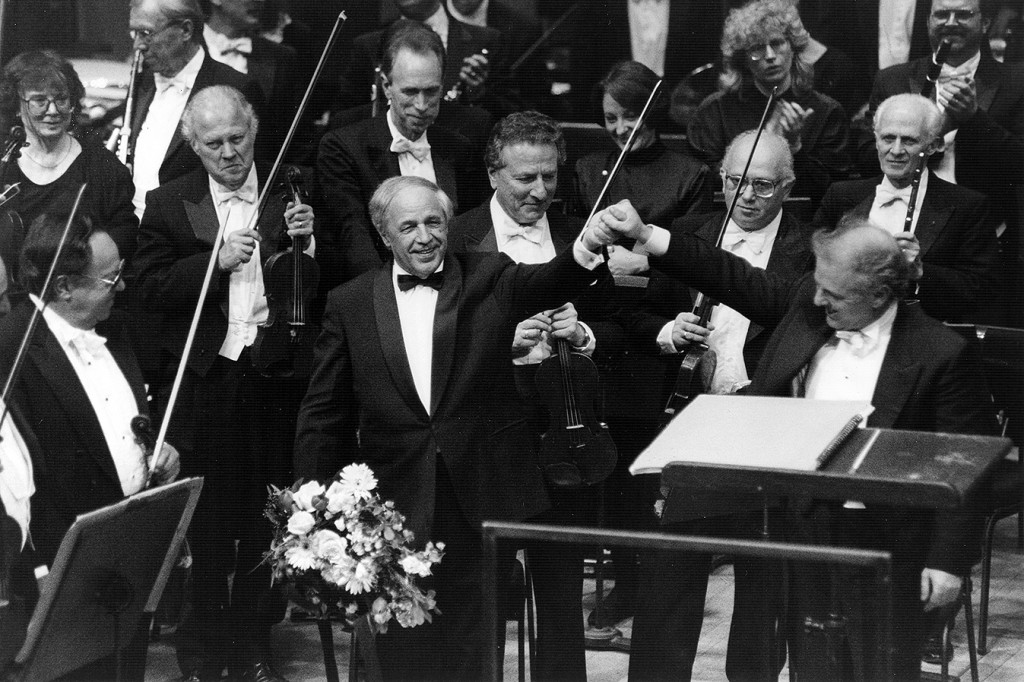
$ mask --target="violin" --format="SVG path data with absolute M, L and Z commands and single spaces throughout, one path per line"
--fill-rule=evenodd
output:
M 14 284 L 17 270 L 20 249 L 25 233 L 23 220 L 17 210 L 9 209 L 0 212 L 0 259 L 3 259 L 8 275 L 8 284 Z M 0 160 L 0 186 L 3 190 L 0 194 L 0 209 L 20 192 L 20 183 L 7 184 L 6 180 L 10 164 L 20 157 L 22 148 L 27 146 L 25 129 L 19 125 L 15 125 L 9 131 Z
M 607 425 L 597 418 L 595 408 L 596 398 L 599 394 L 600 379 L 596 365 L 585 354 L 571 350 L 568 340 L 559 339 L 554 342 L 557 353 L 539 364 L 534 381 L 547 407 L 551 422 L 548 432 L 542 435 L 538 456 L 540 465 L 547 481 L 555 487 L 568 488 L 579 488 L 595 484 L 607 478 L 616 466 L 617 450 Z
M 700 394 L 710 392 L 717 364 L 717 355 L 705 342 L 690 344 L 683 350 L 676 381 L 662 414 L 661 425 L 663 429 L 691 400 Z M 768 117 L 776 100 L 778 87 L 773 87 L 762 115 L 752 147 L 729 207 L 723 221 L 714 248 L 721 248 L 721 243 L 740 196 L 743 191 L 750 165 Z M 717 302 L 700 292 L 697 297 L 692 313 L 698 317 L 697 325 L 707 328 Z
M 266 376 L 308 378 L 313 362 L 313 347 L 320 328 L 311 322 L 308 311 L 317 292 L 320 275 L 319 267 L 314 258 L 304 252 L 308 240 L 306 236 L 292 237 L 292 244 L 287 250 L 276 253 L 267 260 L 263 267 L 264 284 L 269 311 L 266 323 L 258 328 L 257 336 L 252 348 L 253 366 Z M 301 172 L 293 166 L 287 169 L 287 184 L 293 201 L 298 205 L 303 199 L 299 187 Z

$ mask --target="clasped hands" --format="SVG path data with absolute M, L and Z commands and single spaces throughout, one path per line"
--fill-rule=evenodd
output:
M 567 339 L 573 347 L 581 347 L 586 339 L 586 332 L 578 321 L 578 315 L 572 303 L 567 303 L 556 309 L 541 312 L 519 323 L 516 328 L 512 349 L 513 357 L 517 358 L 529 354 L 534 347 L 545 341 L 550 345 L 553 339 Z
M 465 84 L 467 91 L 471 90 L 475 90 L 483 86 L 487 79 L 489 74 L 489 62 L 488 57 L 484 54 L 477 53 L 467 57 L 463 61 L 459 76 L 460 81 Z
M 218 254 L 218 265 L 221 271 L 236 271 L 250 261 L 257 245 L 262 239 L 261 235 L 255 230 L 250 228 L 244 228 L 226 235 Z M 314 213 L 310 205 L 289 201 L 283 216 L 287 229 L 287 234 L 292 237 L 311 235 L 314 230 Z
M 594 215 L 583 234 L 582 238 L 583 246 L 588 250 L 595 253 L 603 246 L 611 245 L 621 237 L 630 237 L 644 245 L 653 233 L 653 229 L 642 221 L 630 201 L 626 199 L 610 206 Z
M 815 111 L 810 108 L 805 109 L 796 103 L 783 100 L 779 100 L 775 106 L 766 127 L 770 131 L 775 133 L 785 138 L 789 144 L 791 152 L 795 154 L 802 148 L 801 136 L 807 120 Z

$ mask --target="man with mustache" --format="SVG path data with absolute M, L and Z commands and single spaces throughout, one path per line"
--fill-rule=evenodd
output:
M 165 401 L 180 360 L 212 251 L 217 250 L 217 266 L 202 312 L 170 429 L 181 441 L 187 473 L 205 476 L 204 491 L 198 503 L 190 537 L 193 554 L 194 599 L 191 617 L 177 629 L 178 661 L 186 680 L 219 679 L 224 665 L 239 679 L 269 682 L 280 679 L 270 666 L 269 627 L 283 616 L 283 604 L 270 590 L 269 568 L 260 562 L 272 536 L 262 517 L 268 484 L 288 485 L 294 480 L 289 467 L 295 417 L 305 382 L 293 377 L 265 377 L 253 367 L 253 347 L 260 325 L 268 320 L 268 302 L 263 280 L 263 266 L 272 255 L 313 232 L 313 209 L 272 194 L 257 220 L 257 199 L 270 169 L 253 163 L 258 121 L 251 106 L 237 89 L 216 85 L 193 96 L 182 116 L 182 133 L 204 166 L 149 193 L 133 267 L 144 304 L 163 315 L 159 338 L 163 374 L 157 393 Z M 312 237 L 299 247 L 311 255 L 316 245 Z M 222 224 L 225 232 L 220 244 L 214 241 Z M 235 572 L 229 599 L 228 577 Z
M 988 201 L 978 192 L 945 181 L 928 167 L 922 172 L 912 222 L 906 227 L 913 175 L 921 152 L 928 159 L 941 145 L 942 115 L 934 104 L 922 96 L 908 93 L 894 96 L 882 102 L 875 112 L 874 129 L 877 155 L 883 176 L 836 183 L 829 188 L 814 219 L 816 226 L 831 228 L 848 212 L 884 228 L 899 239 L 902 245 L 918 254 L 923 270 L 910 296 L 920 300 L 925 312 L 937 320 L 952 322 L 983 321 L 991 312 L 991 298 L 996 292 L 996 265 L 997 259 L 996 224 Z

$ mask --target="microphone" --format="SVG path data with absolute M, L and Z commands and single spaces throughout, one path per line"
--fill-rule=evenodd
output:
M 941 70 L 950 49 L 950 43 L 944 39 L 933 54 L 932 59 L 927 72 L 927 80 L 931 83 L 936 83 L 941 75 Z

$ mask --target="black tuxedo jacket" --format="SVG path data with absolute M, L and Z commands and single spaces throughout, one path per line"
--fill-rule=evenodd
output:
M 483 518 L 524 519 L 542 512 L 550 505 L 544 483 L 528 446 L 534 436 L 519 404 L 508 351 L 516 323 L 538 310 L 555 307 L 594 280 L 594 274 L 576 264 L 570 249 L 545 265 L 516 265 L 504 255 L 449 254 L 444 263 L 444 283 L 438 294 L 434 324 L 430 412 L 424 409 L 413 382 L 402 334 L 390 262 L 330 292 L 309 387 L 300 411 L 295 451 L 296 476 L 325 477 L 351 461 L 367 462 L 380 480 L 382 498 L 394 500 L 421 544 L 429 539 L 433 523 L 436 467 L 446 467 L 459 507 L 473 526 Z
M 298 61 L 296 52 L 292 47 L 274 42 L 260 36 L 252 38 L 252 52 L 248 58 L 248 77 L 256 81 L 260 88 L 265 105 L 261 116 L 258 142 L 260 147 L 259 158 L 271 159 L 275 157 L 297 110 L 307 84 L 298 71 Z M 311 146 L 311 131 L 307 125 L 298 129 L 290 150 L 289 158 L 297 158 Z
M 384 179 L 401 175 L 397 154 L 390 151 L 392 139 L 386 118 L 380 115 L 327 133 L 321 142 L 317 162 L 320 203 L 324 210 L 324 228 L 319 248 L 328 284 L 332 285 L 350 279 L 363 272 L 375 269 L 389 257 L 389 253 L 370 221 L 367 206 L 374 191 Z M 457 203 L 471 204 L 472 192 L 464 198 L 464 186 L 472 186 L 473 170 L 479 170 L 481 163 L 474 156 L 470 142 L 464 137 L 435 125 L 426 132 L 431 148 L 431 157 L 438 185 Z
M 37 493 L 32 497 L 31 531 L 36 551 L 32 565 L 50 564 L 65 533 L 77 515 L 114 503 L 124 497 L 115 464 L 104 437 L 102 429 L 83 386 L 69 360 L 43 319 L 39 319 L 27 349 L 22 368 L 12 391 L 11 402 L 18 409 L 12 412 L 23 434 L 34 434 L 39 447 L 30 447 Z M 23 301 L 0 323 L 0 374 L 6 380 L 34 307 L 30 301 Z M 108 336 L 107 346 L 134 392 L 139 414 L 147 414 L 146 392 L 140 370 L 126 336 L 118 330 Z
M 991 434 L 996 426 L 977 348 L 927 315 L 916 305 L 900 303 L 871 402 L 875 409 L 868 420 L 872 427 L 956 433 Z M 835 332 L 826 323 L 824 308 L 813 305 L 815 285 L 810 273 L 794 283 L 786 278 L 754 268 L 744 261 L 693 236 L 673 235 L 667 255 L 652 260 L 672 276 L 680 277 L 762 325 L 775 326 L 748 391 L 752 395 L 793 396 L 794 380 Z M 913 547 L 899 549 L 916 555 L 915 560 L 957 575 L 970 566 L 973 548 L 971 533 L 976 530 L 967 514 L 940 513 L 923 529 L 919 523 L 907 524 L 907 543 Z M 884 510 L 894 525 L 902 522 L 904 510 Z
M 132 266 L 133 279 L 145 304 L 162 315 L 160 343 L 164 363 L 178 363 L 202 285 L 219 224 L 205 169 L 201 167 L 148 193 L 146 210 L 140 227 L 138 247 Z M 188 363 L 189 368 L 201 376 L 206 375 L 216 358 L 227 333 L 227 307 L 231 273 L 217 270 L 214 274 Z M 283 221 L 285 201 L 280 195 L 272 194 L 256 228 L 261 235 L 260 254 L 264 261 L 279 250 L 289 245 Z M 261 189 L 266 180 L 267 168 L 258 167 L 258 177 Z
M 239 89 L 260 115 L 263 111 L 265 101 L 259 85 L 255 80 L 211 58 L 207 52 L 204 58 L 193 87 L 189 93 L 189 100 L 204 87 L 216 85 L 227 85 Z M 181 135 L 180 128 L 176 128 L 166 151 L 159 173 L 159 182 L 163 184 L 201 166 L 201 162 Z M 134 147 L 150 106 L 156 94 L 154 75 L 151 70 L 146 69 L 139 75 L 132 126 L 131 143 Z
M 995 234 L 996 223 L 985 197 L 967 188 L 949 183 L 930 172 L 927 187 L 915 232 L 920 242 L 924 273 L 917 295 L 926 313 L 939 320 L 950 322 L 976 321 L 983 314 L 996 290 L 996 268 L 998 247 Z M 835 183 L 829 188 L 815 216 L 814 222 L 817 227 L 833 228 L 847 212 L 867 220 L 881 177 Z
M 978 106 L 978 112 L 958 128 L 955 144 L 955 170 L 957 183 L 986 195 L 992 200 L 999 218 L 1019 227 L 1024 206 L 1024 131 L 1024 66 L 1017 64 L 1003 64 L 994 60 L 987 49 L 983 49 L 975 77 Z M 880 71 L 875 78 L 869 104 L 868 121 L 882 101 L 895 94 L 908 93 L 920 94 L 924 87 L 930 58 L 926 57 Z M 872 132 L 860 131 L 858 138 L 858 157 L 863 175 L 868 176 L 880 172 Z

